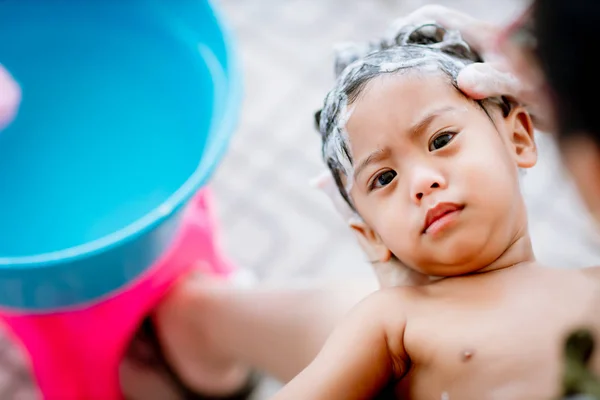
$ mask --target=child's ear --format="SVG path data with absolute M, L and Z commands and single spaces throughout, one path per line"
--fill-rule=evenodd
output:
M 507 117 L 505 117 L 509 143 L 513 151 L 513 156 L 519 168 L 531 168 L 537 163 L 537 148 L 535 143 L 533 123 L 528 112 L 521 106 L 514 106 Z
M 361 246 L 369 258 L 369 262 L 388 262 L 391 258 L 392 254 L 388 247 L 383 242 L 377 233 L 364 222 L 360 220 L 352 220 L 349 224 L 352 229 L 356 234 Z

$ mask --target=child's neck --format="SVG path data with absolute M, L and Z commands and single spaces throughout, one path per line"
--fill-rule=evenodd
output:
M 530 238 L 528 233 L 524 232 L 523 234 L 517 235 L 513 241 L 501 255 L 497 259 L 487 266 L 473 273 L 479 273 L 495 271 L 533 262 L 535 258 Z

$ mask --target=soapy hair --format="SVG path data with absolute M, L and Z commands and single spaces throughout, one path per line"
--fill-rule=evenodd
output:
M 380 75 L 415 70 L 423 72 L 441 72 L 447 76 L 450 84 L 459 91 L 456 80 L 460 71 L 468 64 L 482 61 L 462 38 L 458 31 L 447 30 L 434 22 L 400 27 L 391 37 L 373 42 L 361 44 L 348 44 L 338 47 L 335 59 L 336 82 L 334 87 L 327 95 L 322 109 L 315 114 L 315 122 L 322 139 L 322 156 L 333 176 L 341 195 L 351 208 L 356 211 L 349 194 L 352 185 L 353 163 L 349 140 L 345 126 L 352 112 L 352 105 L 370 81 Z M 489 117 L 486 106 L 493 103 L 500 106 L 506 117 L 512 106 L 506 98 L 496 98 L 477 101 Z

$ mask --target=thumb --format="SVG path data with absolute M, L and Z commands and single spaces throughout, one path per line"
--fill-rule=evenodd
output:
M 479 53 L 485 61 L 492 61 L 496 57 L 495 40 L 499 30 L 498 26 L 487 21 L 481 20 L 453 9 L 449 9 L 448 12 L 438 15 L 436 21 L 447 29 L 459 31 L 464 41 L 474 50 Z
M 518 98 L 521 90 L 521 84 L 517 77 L 505 69 L 502 63 L 475 63 L 467 66 L 460 72 L 457 78 L 458 87 L 468 96 L 474 99 L 479 100 L 491 97 L 502 96 L 506 96 Z

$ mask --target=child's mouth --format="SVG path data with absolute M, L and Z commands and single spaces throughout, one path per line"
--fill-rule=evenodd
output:
M 444 230 L 456 221 L 459 213 L 464 209 L 464 205 L 460 205 L 453 203 L 440 203 L 429 209 L 426 215 L 424 226 L 422 234 L 436 235 Z

